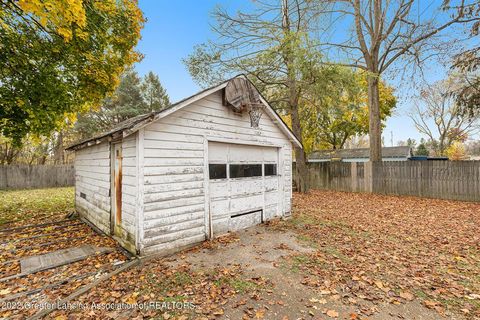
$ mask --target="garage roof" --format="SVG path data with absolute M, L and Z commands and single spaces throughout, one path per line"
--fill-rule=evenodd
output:
M 153 112 L 133 117 L 122 122 L 110 130 L 90 138 L 79 141 L 66 148 L 66 150 L 78 150 L 90 146 L 98 144 L 104 141 L 108 141 L 127 136 L 137 131 L 150 123 L 162 118 L 183 108 L 194 102 L 203 98 L 213 93 L 226 87 L 229 81 L 236 78 L 243 78 L 249 81 L 246 76 L 242 74 L 225 81 L 218 85 L 208 88 L 175 103 L 160 111 Z M 303 148 L 302 144 L 288 127 L 278 114 L 270 105 L 260 93 L 261 102 L 266 105 L 266 110 L 280 128 L 289 138 L 291 142 L 302 148 Z

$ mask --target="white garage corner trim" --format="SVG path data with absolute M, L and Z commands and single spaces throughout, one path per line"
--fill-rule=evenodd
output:
M 143 242 L 144 228 L 143 226 L 144 216 L 144 155 L 144 128 L 138 130 L 136 148 L 137 153 L 136 162 L 138 190 L 137 195 L 137 213 L 135 221 L 136 229 L 136 243 L 137 253 L 141 251 L 143 246 Z
M 210 205 L 209 184 L 209 180 L 208 175 L 204 174 L 204 184 L 205 202 L 204 206 L 205 214 L 205 234 L 207 239 L 211 239 L 213 238 L 213 234 L 212 223 L 210 212 Z M 208 142 L 209 142 L 207 138 L 204 138 L 203 145 L 204 143 L 204 172 L 208 172 L 208 168 L 209 164 L 208 159 Z

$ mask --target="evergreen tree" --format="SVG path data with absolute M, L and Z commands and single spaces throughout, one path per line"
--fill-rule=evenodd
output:
M 144 100 L 148 107 L 150 111 L 159 111 L 167 107 L 170 103 L 169 98 L 159 79 L 158 75 L 157 75 L 150 71 L 143 79 L 141 87 Z
M 408 146 L 413 149 L 415 149 L 416 143 L 415 139 L 409 138 L 408 138 L 406 142 L 406 146 Z
M 105 100 L 98 110 L 79 116 L 75 129 L 83 138 L 89 137 L 97 133 L 107 131 L 119 123 L 135 116 L 160 110 L 169 105 L 168 97 L 157 76 L 151 72 L 147 75 L 143 81 L 133 69 L 129 69 L 122 75 L 120 83 L 113 96 Z
M 425 140 L 422 138 L 419 145 L 417 147 L 415 153 L 415 155 L 420 156 L 429 156 L 429 152 L 426 145 Z
M 116 124 L 137 115 L 146 113 L 150 111 L 143 98 L 141 87 L 141 80 L 136 72 L 132 70 L 129 70 L 122 75 L 120 84 L 116 91 L 114 96 L 106 101 L 105 110 L 105 115 L 111 119 L 111 124 L 115 125 Z

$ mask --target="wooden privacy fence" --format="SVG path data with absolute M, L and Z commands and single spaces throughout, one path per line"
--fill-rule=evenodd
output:
M 374 164 L 373 169 L 373 192 L 380 193 L 403 195 L 410 195 L 435 198 L 474 201 L 480 201 L 480 161 L 408 161 L 404 162 L 386 162 Z
M 383 194 L 406 195 L 446 199 L 473 201 L 480 201 L 480 161 L 387 161 L 378 163 L 364 162 L 329 162 L 309 163 L 308 166 L 310 187 L 316 189 L 324 189 L 359 192 L 371 192 Z
M 0 166 L 0 190 L 5 189 L 18 189 L 39 188 L 54 187 L 73 186 L 75 181 L 74 166 L 72 165 L 8 165 L 6 166 Z

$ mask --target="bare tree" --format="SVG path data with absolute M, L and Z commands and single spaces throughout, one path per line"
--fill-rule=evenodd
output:
M 418 131 L 427 137 L 434 145 L 434 152 L 438 155 L 445 155 L 446 150 L 456 141 L 464 141 L 470 136 L 480 133 L 480 121 L 478 118 L 470 117 L 463 112 L 462 108 L 456 101 L 452 94 L 459 85 L 455 78 L 437 82 L 433 86 L 428 86 L 423 89 L 419 98 L 422 103 L 416 103 L 409 115 Z
M 319 57 L 317 55 L 316 45 L 310 45 L 308 36 L 316 22 L 317 9 L 315 2 L 308 0 L 267 0 L 255 2 L 255 8 L 248 12 L 239 12 L 232 14 L 222 7 L 218 7 L 212 14 L 216 21 L 212 29 L 218 37 L 214 40 L 196 47 L 194 52 L 184 61 L 192 77 L 201 85 L 211 84 L 232 76 L 232 73 L 245 73 L 266 96 L 273 105 L 285 115 L 291 115 L 292 132 L 301 141 L 303 136 L 299 107 L 301 98 L 308 83 L 312 84 L 320 79 L 310 76 L 314 71 L 315 67 L 308 64 L 312 62 L 318 66 Z M 296 175 L 296 184 L 299 191 L 304 192 L 308 190 L 306 160 L 305 151 L 295 145 Z M 315 54 L 308 48 L 314 48 Z
M 344 146 L 345 149 L 366 148 L 370 147 L 369 146 L 368 136 L 364 135 L 357 135 L 353 137 L 352 137 L 346 141 L 345 145 Z
M 1 136 L 0 137 L 0 165 L 8 165 L 13 163 L 20 153 L 22 149 L 17 146 L 12 145 L 11 142 L 10 142 Z
M 430 56 L 432 46 L 439 45 L 432 39 L 454 24 L 474 22 L 477 18 L 465 15 L 465 8 L 473 5 L 466 0 L 452 1 L 447 1 L 437 5 L 432 2 L 426 8 L 426 2 L 419 0 L 330 0 L 332 13 L 335 14 L 335 21 L 343 17 L 351 26 L 353 33 L 350 38 L 332 42 L 324 41 L 324 43 L 347 53 L 352 62 L 345 64 L 366 70 L 368 74 L 368 95 L 369 117 L 370 157 L 371 161 L 381 161 L 381 125 L 379 107 L 379 79 L 393 64 L 402 59 L 411 58 L 412 62 L 419 63 Z M 424 12 L 436 12 L 444 15 L 441 17 L 430 15 L 426 18 Z M 472 4 L 478 0 L 471 0 Z M 432 40 L 429 44 L 427 40 Z
M 463 82 L 458 91 L 454 93 L 459 104 L 463 107 L 465 112 L 472 116 L 480 115 L 480 46 L 477 44 L 480 37 L 480 20 L 472 24 L 472 25 L 468 32 L 471 37 L 475 37 L 477 38 L 461 49 L 461 52 L 455 56 L 452 67 L 458 71 L 464 77 Z M 466 11 L 466 16 L 470 18 L 480 18 L 480 1 L 476 0 L 476 4 L 472 4 Z

